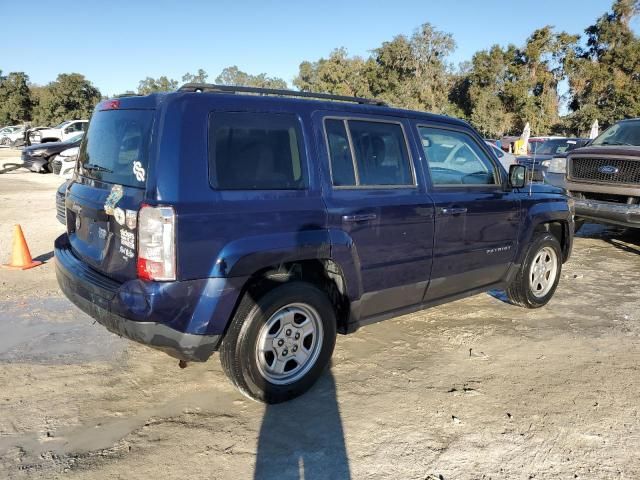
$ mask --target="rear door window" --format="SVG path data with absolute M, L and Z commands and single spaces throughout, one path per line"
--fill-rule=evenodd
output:
M 215 112 L 211 114 L 209 134 L 209 169 L 210 183 L 214 188 L 222 190 L 290 190 L 303 189 L 307 187 L 304 152 L 300 124 L 296 115 L 283 113 Z
M 416 186 L 404 134 L 401 124 L 392 122 L 337 119 L 325 119 L 325 129 L 330 158 L 333 185 L 337 187 L 355 187 Z
M 85 140 L 82 145 L 79 157 L 82 175 L 111 183 L 115 183 L 135 187 L 144 187 L 146 179 L 146 171 L 148 163 L 149 148 L 154 110 L 108 110 L 96 112 L 91 120 Z

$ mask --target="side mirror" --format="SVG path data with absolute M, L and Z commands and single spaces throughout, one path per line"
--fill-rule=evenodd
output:
M 524 165 L 520 165 L 516 164 L 517 165 L 511 165 L 509 169 L 509 185 L 513 188 L 522 188 L 525 186 L 526 172 L 526 168 Z

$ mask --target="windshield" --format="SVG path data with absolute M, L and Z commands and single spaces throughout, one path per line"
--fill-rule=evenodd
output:
M 612 126 L 607 129 L 590 144 L 593 145 L 623 145 L 640 146 L 640 120 L 636 121 L 628 121 L 619 123 Z
M 148 158 L 148 153 L 154 110 L 108 110 L 98 112 L 93 116 L 79 155 L 82 175 L 112 183 L 135 187 L 144 187 L 145 183 Z
M 62 128 L 72 122 L 69 121 L 65 121 L 54 127 L 52 128 L 58 129 Z
M 532 154 L 545 155 L 551 155 L 563 153 L 568 151 L 576 147 L 576 143 L 574 140 L 564 139 L 553 139 L 551 140 L 547 140 L 543 142 L 539 142 L 531 143 L 530 148 Z
M 67 143 L 72 144 L 81 141 L 84 135 L 84 132 L 82 132 L 67 139 L 64 143 Z

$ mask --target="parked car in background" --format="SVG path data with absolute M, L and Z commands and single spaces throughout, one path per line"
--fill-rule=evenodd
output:
M 16 130 L 18 130 L 22 127 L 18 126 L 6 126 L 2 128 L 0 128 L 0 140 L 6 135 Z
M 489 141 L 486 141 L 487 145 L 491 148 L 491 151 L 495 154 L 503 168 L 508 172 L 510 168 L 510 166 L 516 164 L 516 158 L 513 154 L 506 152 Z
M 29 138 L 31 143 L 41 143 L 42 136 L 41 133 L 43 130 L 47 130 L 51 127 L 41 126 L 37 126 L 39 127 L 34 127 L 30 128 L 29 133 Z
M 15 146 L 18 141 L 23 138 L 24 134 L 24 128 L 20 127 L 14 128 L 12 126 L 12 130 L 4 133 L 0 139 L 0 145 L 7 146 Z
M 78 133 L 74 136 L 69 138 L 63 142 L 43 143 L 24 148 L 22 151 L 22 156 L 23 166 L 34 172 L 41 173 L 51 172 L 51 166 L 48 162 L 61 152 L 80 145 L 80 144 L 85 133 Z
M 529 308 L 543 307 L 552 298 L 573 245 L 573 208 L 563 190 L 542 183 L 525 189 L 525 168 L 514 164 L 507 175 L 476 130 L 464 121 L 432 114 L 391 108 L 374 100 L 299 92 L 188 83 L 176 92 L 105 100 L 96 107 L 78 158 L 78 171 L 69 184 L 65 199 L 66 232 L 54 242 L 57 283 L 69 299 L 110 331 L 166 352 L 184 362 L 207 360 L 217 349 L 225 373 L 246 396 L 269 403 L 283 402 L 308 390 L 325 371 L 335 346 L 336 332 L 349 333 L 363 325 L 493 289 L 503 289 L 514 304 Z
M 565 159 L 557 162 L 551 161 L 546 179 L 548 183 L 567 189 L 575 200 L 576 224 L 578 228 L 585 220 L 636 228 L 640 228 L 640 118 L 621 121 L 610 127 L 586 146 L 571 150 Z
M 76 163 L 80 147 L 76 146 L 68 149 L 64 150 L 52 159 L 50 161 L 50 166 L 53 173 L 67 179 L 71 178 L 76 167 Z
M 569 151 L 586 145 L 590 139 L 580 138 L 550 137 L 543 138 L 539 137 L 534 139 L 530 140 L 529 147 L 530 155 L 517 157 L 517 163 L 523 165 L 528 168 L 530 179 L 534 181 L 544 181 L 548 167 L 555 158 L 554 169 L 560 158 L 565 158 Z
M 78 134 L 86 131 L 88 124 L 88 120 L 74 120 L 72 121 L 65 121 L 55 127 L 40 130 L 41 143 L 56 142 L 64 141 Z

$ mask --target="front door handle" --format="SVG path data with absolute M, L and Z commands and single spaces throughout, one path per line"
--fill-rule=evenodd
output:
M 343 222 L 348 223 L 364 222 L 365 221 L 375 220 L 377 217 L 377 215 L 373 213 L 369 213 L 371 214 L 363 214 L 343 215 L 342 218 Z
M 441 208 L 440 213 L 443 215 L 458 215 L 467 213 L 467 208 L 461 207 L 457 207 L 453 208 Z

